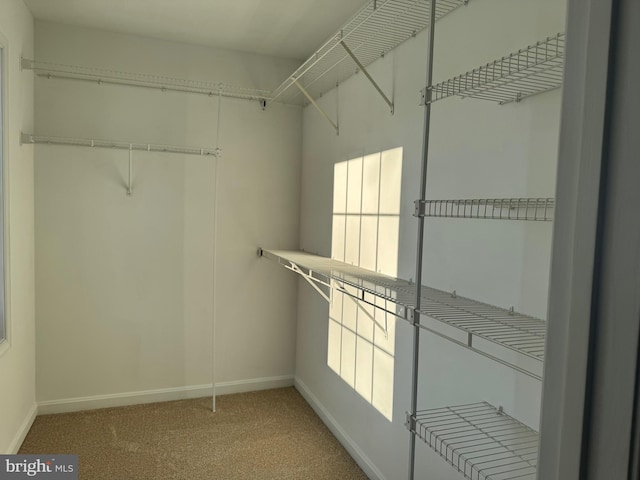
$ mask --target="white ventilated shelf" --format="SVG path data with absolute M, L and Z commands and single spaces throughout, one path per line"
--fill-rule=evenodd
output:
M 416 285 L 408 281 L 392 277 L 328 258 L 298 251 L 260 250 L 261 255 L 326 286 L 330 286 L 332 280 L 339 285 L 338 290 L 371 305 L 409 321 L 416 310 L 445 326 L 464 333 L 466 337 L 462 340 L 440 330 L 434 331 L 432 327 L 421 323 L 421 327 L 498 362 L 539 379 L 544 355 L 546 328 L 546 322 L 540 319 L 450 293 L 425 286 L 420 287 L 420 308 L 416 308 Z M 534 369 L 518 361 L 518 355 L 533 360 Z M 382 304 L 378 299 L 386 300 Z
M 423 202 L 425 217 L 467 218 L 476 219 L 488 219 L 534 221 L 552 221 L 555 203 L 553 198 L 503 198 L 501 199 L 461 199 L 439 200 L 427 200 Z
M 254 100 L 268 100 L 272 94 L 268 91 L 241 87 L 221 83 L 175 78 L 152 74 L 128 72 L 118 70 L 31 60 L 24 57 L 21 61 L 21 67 L 26 70 L 33 70 L 38 77 L 84 81 L 100 84 L 108 84 L 150 88 L 163 91 L 173 91 L 187 93 L 201 94 L 211 96 L 221 96 Z
M 418 411 L 408 426 L 414 429 L 417 436 L 421 439 L 468 479 L 473 480 L 536 480 L 536 470 L 538 451 L 538 433 L 487 403 L 482 402 L 473 404 Z
M 21 133 L 21 144 L 37 144 L 81 147 L 114 149 L 182 154 L 187 155 L 212 156 L 218 157 L 222 154 L 219 148 L 187 146 L 181 146 L 145 143 L 133 142 L 135 143 L 98 139 L 57 137 L 37 135 Z
M 456 96 L 488 100 L 504 104 L 554 89 L 562 85 L 564 65 L 565 34 L 560 33 L 506 56 L 445 81 L 435 84 L 431 89 L 430 95 L 423 89 L 423 98 L 426 103 L 432 103 L 452 96 Z
M 343 41 L 365 67 L 401 44 L 427 27 L 430 21 L 430 2 L 423 0 L 371 0 L 337 31 L 289 77 L 276 89 L 268 103 L 275 101 L 300 104 L 305 102 L 305 98 L 295 86 L 297 80 L 310 94 L 315 99 L 356 73 L 358 67 L 341 45 Z M 436 5 L 436 21 L 467 2 L 463 0 L 439 0 Z

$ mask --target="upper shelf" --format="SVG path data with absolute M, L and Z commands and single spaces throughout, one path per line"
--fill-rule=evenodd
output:
M 176 78 L 152 74 L 128 72 L 102 68 L 37 61 L 21 58 L 21 69 L 34 71 L 38 77 L 85 81 L 101 84 L 123 85 L 149 88 L 164 91 L 170 91 L 199 94 L 210 96 L 220 96 L 265 101 L 272 95 L 268 91 L 235 86 L 222 83 Z
M 305 98 L 294 85 L 298 81 L 314 99 L 333 88 L 339 83 L 357 72 L 358 67 L 340 43 L 342 42 L 356 55 L 363 66 L 367 66 L 428 26 L 430 22 L 430 2 L 423 0 L 371 0 L 334 34 L 308 59 L 274 91 L 267 104 L 277 100 L 286 103 L 303 103 Z M 439 0 L 436 4 L 436 20 L 441 18 L 469 0 Z
M 423 102 L 432 103 L 451 96 L 467 97 L 488 100 L 504 104 L 557 88 L 562 85 L 564 65 L 565 33 L 558 34 L 480 67 L 432 86 L 430 99 L 423 88 Z
M 501 199 L 462 199 L 440 200 L 427 200 L 420 202 L 423 206 L 421 216 L 430 217 L 488 219 L 534 221 L 553 221 L 554 198 L 503 198 Z
M 429 287 L 421 286 L 419 309 L 416 303 L 416 285 L 411 282 L 324 257 L 296 251 L 278 251 L 260 250 L 261 255 L 291 269 L 312 281 L 329 286 L 334 280 L 334 287 L 344 293 L 403 319 L 411 321 L 413 312 L 417 311 L 421 314 L 437 321 L 445 331 L 423 322 L 419 326 L 459 345 L 474 351 L 535 378 L 540 378 L 545 346 L 546 322 L 542 320 L 507 309 L 502 308 Z M 461 340 L 452 333 L 452 329 L 467 335 Z M 375 299 L 385 299 L 384 305 Z M 534 362 L 522 361 L 526 358 Z M 513 353 L 519 358 L 514 360 Z

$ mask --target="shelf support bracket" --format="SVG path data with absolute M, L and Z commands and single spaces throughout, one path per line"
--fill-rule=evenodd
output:
M 407 412 L 406 413 L 406 418 L 405 425 L 408 430 L 413 433 L 417 433 L 416 430 L 416 426 L 417 424 L 415 415 L 411 413 Z
M 343 40 L 340 43 L 347 53 L 352 59 L 358 67 L 371 83 L 376 90 L 387 104 L 390 108 L 392 116 L 394 113 L 394 104 L 385 94 L 369 73 L 365 67 L 346 44 Z
M 336 132 L 336 135 L 339 135 L 339 126 L 331 120 L 327 113 L 321 108 L 313 98 L 300 83 L 296 80 L 292 81 L 296 86 L 303 94 L 309 101 L 319 112 L 332 126 Z
M 363 299 L 359 298 L 352 294 L 347 291 L 345 285 L 337 285 L 337 290 L 344 294 L 355 303 L 358 308 L 375 324 L 382 329 L 384 333 L 386 338 L 388 339 L 388 321 L 386 315 L 389 313 L 385 312 L 385 321 L 384 325 L 380 322 L 376 320 L 374 316 L 370 312 L 366 310 L 362 304 L 363 301 L 369 305 L 376 306 L 364 300 L 364 291 L 363 294 Z
M 301 269 L 295 263 L 291 262 L 289 268 L 293 271 L 297 273 L 315 289 L 327 302 L 331 303 L 331 297 L 325 293 L 316 283 L 314 278 L 310 275 L 305 272 Z

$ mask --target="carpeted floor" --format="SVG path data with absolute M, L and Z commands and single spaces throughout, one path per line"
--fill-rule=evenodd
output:
M 78 454 L 81 480 L 197 480 L 201 479 L 234 480 L 238 479 L 275 480 L 328 480 L 367 479 L 362 471 L 294 388 L 280 389 L 217 397 L 217 413 L 210 412 L 211 398 L 206 398 L 37 417 L 20 450 L 21 454 Z

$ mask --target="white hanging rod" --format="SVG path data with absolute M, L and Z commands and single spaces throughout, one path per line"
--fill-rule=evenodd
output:
M 68 146 L 72 146 L 115 149 L 173 153 L 191 155 L 208 156 L 221 157 L 221 150 L 218 148 L 206 148 L 187 146 L 176 146 L 156 144 L 124 142 L 106 140 L 57 137 L 35 135 L 31 134 L 21 133 L 21 144 L 42 144 Z
M 134 73 L 98 68 L 37 61 L 21 58 L 21 68 L 25 70 L 33 70 L 39 77 L 86 81 L 101 84 L 109 84 L 149 88 L 157 90 L 199 94 L 211 96 L 221 96 L 259 101 L 264 105 L 271 97 L 271 92 L 264 90 L 245 88 L 218 83 L 174 78 L 150 74 Z

